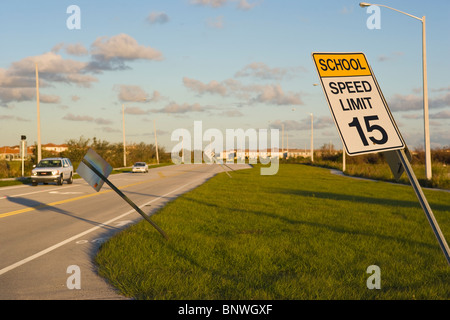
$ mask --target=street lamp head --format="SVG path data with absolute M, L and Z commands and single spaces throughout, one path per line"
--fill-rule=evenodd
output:
M 359 7 L 364 7 L 362 8 L 367 7 L 372 5 L 369 3 L 362 2 L 358 4 L 361 6 Z

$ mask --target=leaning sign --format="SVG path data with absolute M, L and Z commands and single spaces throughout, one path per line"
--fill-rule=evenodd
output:
M 350 156 L 367 153 L 382 152 L 386 155 L 393 174 L 397 178 L 401 175 L 402 169 L 406 172 L 412 186 L 449 265 L 450 265 L 450 249 L 429 205 L 411 166 L 408 157 L 408 152 L 405 152 L 405 143 L 395 122 L 373 73 L 363 53 L 313 53 L 312 55 L 326 97 L 337 128 L 347 152 Z
M 313 58 L 334 120 L 348 155 L 352 155 L 393 150 L 403 149 L 405 144 L 388 108 L 380 89 L 364 54 L 360 53 L 313 53 Z

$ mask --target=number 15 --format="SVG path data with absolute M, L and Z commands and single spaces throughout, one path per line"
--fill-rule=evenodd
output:
M 366 116 L 365 115 L 364 120 L 366 127 L 366 129 L 368 133 L 375 131 L 379 131 L 382 135 L 381 139 L 376 139 L 375 137 L 371 136 L 367 137 L 375 144 L 384 144 L 388 141 L 388 136 L 386 132 L 381 126 L 374 124 L 370 125 L 370 121 L 377 120 L 379 120 L 378 116 L 374 115 L 375 116 Z M 352 121 L 348 125 L 351 127 L 356 127 L 356 128 L 361 139 L 364 145 L 365 146 L 370 145 L 369 144 L 361 126 L 361 125 L 357 117 L 354 117 Z

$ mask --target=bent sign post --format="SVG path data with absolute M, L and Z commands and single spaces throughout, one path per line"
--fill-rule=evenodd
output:
M 90 148 L 77 169 L 77 173 L 89 184 L 98 192 L 101 188 L 104 182 L 120 196 L 144 218 L 148 222 L 167 240 L 168 238 L 165 232 L 157 225 L 134 203 L 114 185 L 106 178 L 112 172 L 112 167 L 92 149 Z
M 407 175 L 416 194 L 447 261 L 450 265 L 450 249 L 416 178 L 404 149 L 406 145 L 389 109 L 376 79 L 363 53 L 311 53 L 335 123 L 347 153 L 351 155 L 380 152 L 385 152 L 390 155 L 396 155 Z M 402 174 L 400 169 L 397 174 Z

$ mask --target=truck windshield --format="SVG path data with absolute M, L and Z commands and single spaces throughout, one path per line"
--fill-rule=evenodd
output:
M 61 160 L 41 160 L 37 166 L 38 168 L 49 167 L 61 167 Z

